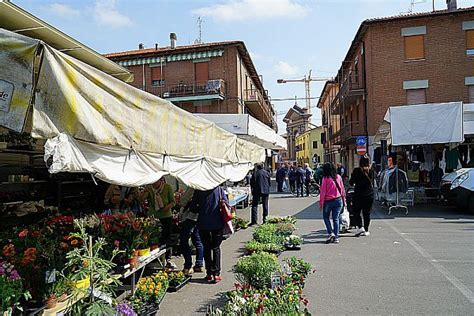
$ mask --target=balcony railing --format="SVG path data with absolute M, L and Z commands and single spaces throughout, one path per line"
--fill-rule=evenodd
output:
M 362 136 L 365 135 L 365 126 L 364 122 L 360 121 L 353 121 L 346 124 L 339 130 L 332 135 L 330 136 L 332 141 L 333 141 L 337 144 L 341 144 L 350 142 L 353 139 L 358 136 Z
M 248 103 L 256 103 L 265 113 L 268 118 L 268 120 L 272 122 L 273 125 L 274 121 L 274 114 L 275 112 L 272 105 L 269 100 L 264 97 L 260 90 L 254 89 L 247 89 L 245 90 L 244 91 L 244 101 Z M 255 112 L 255 108 L 250 106 L 249 106 L 252 112 Z
M 201 81 L 187 82 L 181 81 L 177 83 L 169 83 L 165 81 L 160 85 L 155 86 L 147 87 L 147 91 L 153 94 L 166 98 L 182 97 L 191 96 L 216 95 L 225 96 L 225 81 L 221 79 L 212 79 L 214 80 Z
M 332 113 L 337 113 L 340 107 L 344 102 L 344 107 L 348 103 L 352 102 L 358 97 L 362 96 L 365 92 L 365 85 L 363 80 L 359 78 L 358 74 L 352 71 L 349 72 L 349 73 L 339 85 L 339 91 L 331 102 L 330 107 Z

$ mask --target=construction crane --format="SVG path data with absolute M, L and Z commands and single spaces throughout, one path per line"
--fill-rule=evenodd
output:
M 308 75 L 301 79 L 278 79 L 277 82 L 279 84 L 289 83 L 300 82 L 304 82 L 305 86 L 305 93 L 306 107 L 309 115 L 311 112 L 311 100 L 310 87 L 310 83 L 313 81 L 325 81 L 334 79 L 332 78 L 312 78 L 311 75 L 312 71 L 310 68 Z

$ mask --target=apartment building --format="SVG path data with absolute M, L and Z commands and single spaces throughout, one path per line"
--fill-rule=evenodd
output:
M 328 162 L 336 162 L 340 161 L 340 145 L 334 143 L 333 135 L 340 130 L 340 115 L 337 113 L 332 113 L 330 107 L 339 90 L 339 86 L 334 80 L 330 80 L 325 83 L 318 101 L 317 107 L 320 108 L 322 117 L 322 131 L 323 161 Z
M 105 56 L 131 71 L 134 75 L 134 81 L 129 84 L 172 102 L 176 105 L 190 112 L 196 113 L 249 114 L 276 131 L 277 127 L 274 109 L 267 91 L 263 85 L 262 78 L 257 72 L 245 44 L 241 41 L 234 41 L 206 43 L 182 46 L 176 46 L 176 34 L 170 33 L 170 46 L 164 47 L 145 48 L 141 43 L 138 50 L 106 54 Z
M 357 136 L 368 136 L 369 153 L 373 151 L 375 135 L 384 118 L 387 109 L 391 106 L 459 101 L 466 103 L 474 102 L 474 7 L 458 9 L 453 5 L 449 10 L 410 14 L 391 17 L 370 19 L 362 22 L 337 74 L 335 81 L 326 84 L 318 105 L 322 110 L 327 142 L 325 144 L 326 154 L 337 152 L 341 155 L 340 160 L 351 169 L 358 159 L 355 149 L 355 140 Z

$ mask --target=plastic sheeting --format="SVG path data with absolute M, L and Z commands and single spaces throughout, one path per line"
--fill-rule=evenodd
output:
M 34 62 L 35 57 L 38 47 L 39 41 L 4 30 L 0 28 L 0 125 L 11 129 L 18 132 L 22 132 L 28 110 L 33 93 L 33 84 Z
M 248 114 L 207 114 L 197 113 L 195 115 L 206 119 L 215 123 L 220 127 L 230 132 L 235 134 L 239 137 L 259 145 L 267 149 L 286 149 L 287 145 L 286 140 L 269 127 Z
M 390 132 L 393 146 L 430 144 L 447 143 L 459 143 L 464 141 L 463 124 L 463 102 L 451 102 L 449 103 L 441 103 L 400 106 L 390 107 L 385 116 L 385 121 L 390 122 L 391 128 Z
M 190 186 L 199 189 L 211 189 L 227 180 L 236 181 L 242 180 L 255 163 L 265 161 L 265 148 L 241 139 L 210 122 L 178 108 L 169 102 L 131 86 L 41 42 L 43 50 L 42 59 L 35 91 L 35 101 L 33 105 L 32 137 L 49 139 L 45 148 L 45 161 L 52 157 L 50 172 L 88 172 L 107 182 L 131 186 L 152 183 L 165 174 L 171 174 Z M 6 36 L 2 43 L 17 43 L 19 35 L 12 33 Z M 18 64 L 7 65 L 2 62 L 0 76 L 5 73 L 4 69 L 8 67 L 10 72 L 22 66 Z M 9 52 L 13 59 L 22 55 L 13 47 Z M 15 117 L 23 122 L 27 114 L 15 113 Z M 12 77 L 18 85 L 22 84 L 22 78 Z M 26 106 L 30 100 L 27 96 L 23 101 Z M 31 78 L 34 73 L 29 69 Z

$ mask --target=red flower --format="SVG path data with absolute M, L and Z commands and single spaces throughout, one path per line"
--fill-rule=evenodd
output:
M 32 232 L 31 235 L 32 237 L 36 238 L 40 236 L 41 234 L 41 232 L 36 230 Z
M 20 238 L 25 238 L 28 234 L 28 229 L 24 228 L 26 229 L 24 229 L 21 231 L 20 232 L 18 235 Z
M 3 247 L 3 253 L 5 257 L 12 257 L 16 254 L 15 247 L 13 244 L 8 244 Z

